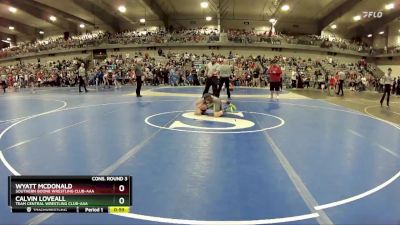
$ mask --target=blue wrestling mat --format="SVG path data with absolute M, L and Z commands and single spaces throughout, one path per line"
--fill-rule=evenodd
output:
M 227 114 L 220 118 L 193 115 L 194 102 L 198 99 L 191 97 L 144 97 L 140 99 L 117 92 L 92 92 L 86 95 L 69 92 L 49 93 L 5 95 L 0 98 L 0 157 L 0 224 L 203 224 L 207 225 L 224 224 L 269 224 L 273 223 L 300 224 L 400 224 L 400 132 L 398 127 L 355 111 L 318 100 L 305 99 L 297 100 L 240 99 L 234 102 L 238 109 L 237 113 Z M 12 214 L 7 204 L 7 176 L 14 175 L 131 175 L 133 179 L 133 202 L 130 214 Z M 175 93 L 201 93 L 204 87 L 185 87 L 181 88 L 159 88 L 152 91 Z M 233 93 L 248 94 L 269 94 L 267 89 L 247 89 L 237 88 Z

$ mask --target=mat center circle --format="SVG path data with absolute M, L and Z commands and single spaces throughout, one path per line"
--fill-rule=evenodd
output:
M 249 112 L 245 111 L 232 113 L 228 113 L 222 117 L 215 118 L 215 117 L 204 115 L 194 115 L 193 111 L 187 110 L 189 111 L 179 111 L 163 112 L 149 116 L 145 119 L 145 123 L 149 125 L 157 128 L 181 132 L 198 133 L 248 133 L 261 132 L 267 130 L 278 128 L 284 125 L 285 121 L 281 118 L 277 116 L 265 113 L 255 112 Z

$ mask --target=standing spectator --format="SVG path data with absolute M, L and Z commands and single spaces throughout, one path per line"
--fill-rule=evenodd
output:
M 121 70 L 117 70 L 114 74 L 113 72 L 112 78 L 114 83 L 115 89 L 121 88 L 121 84 L 120 81 L 122 76 L 121 75 Z
M 110 78 L 112 78 L 113 71 L 111 66 L 108 65 L 107 67 L 107 71 L 103 76 L 103 87 L 104 89 L 107 84 L 108 88 L 110 88 Z
M 134 85 L 134 81 L 136 77 L 134 70 L 133 70 L 130 68 L 129 67 L 127 74 L 129 81 L 130 84 Z
M 192 70 L 193 78 L 193 82 L 195 86 L 199 86 L 200 84 L 199 80 L 198 73 L 194 67 Z
M 10 70 L 10 74 L 8 76 L 7 87 L 12 89 L 14 86 L 14 79 L 12 74 Z
M 78 76 L 79 86 L 79 90 L 80 94 L 82 92 L 81 89 L 82 85 L 84 88 L 85 92 L 89 92 L 88 91 L 86 88 L 86 84 L 84 80 L 85 74 L 86 76 L 86 71 L 84 65 L 84 64 L 83 62 L 78 70 Z
M 391 86 L 393 82 L 393 77 L 391 76 L 392 70 L 391 68 L 388 68 L 388 72 L 384 75 L 383 80 L 384 78 L 384 93 L 380 101 L 381 107 L 382 105 L 386 95 L 387 93 L 387 106 L 389 107 L 390 96 Z
M 292 70 L 291 75 L 292 84 L 291 82 L 291 88 L 296 88 L 296 86 L 297 74 L 295 70 Z
M 174 66 L 172 66 L 170 67 L 169 76 L 169 82 L 171 86 L 177 86 L 177 79 L 178 79 L 176 74 L 177 72 L 175 70 Z
M 104 74 L 101 68 L 99 68 L 96 73 L 95 78 L 95 84 L 97 88 L 103 81 Z
M 307 75 L 306 74 L 303 84 L 305 85 L 303 86 L 309 88 L 310 86 L 310 77 Z
M 276 60 L 273 60 L 268 72 L 269 73 L 270 81 L 270 85 L 271 99 L 273 99 L 273 93 L 276 92 L 276 99 L 279 99 L 279 93 L 281 78 L 282 71 L 280 67 L 276 64 Z
M 348 87 L 349 85 L 349 90 L 351 91 L 355 91 L 355 85 L 356 87 L 355 83 L 356 85 L 355 81 L 354 76 L 353 74 L 350 74 L 348 81 L 349 79 Z M 340 77 L 338 76 L 335 78 L 337 79 Z
M 29 73 L 27 72 L 25 72 L 24 75 L 24 79 L 22 87 L 25 88 L 28 84 L 29 77 Z
M 395 94 L 400 95 L 400 76 L 398 76 L 397 81 L 397 93 Z
M 29 78 L 28 80 L 28 84 L 31 88 L 31 92 L 34 93 L 35 93 L 35 76 L 33 72 L 30 72 Z
M 301 72 L 298 70 L 296 78 L 297 80 L 297 88 L 303 88 L 303 72 Z
M 379 86 L 378 91 L 379 93 L 383 92 L 384 82 L 384 76 L 382 76 L 379 80 Z
M 316 85 L 317 87 L 317 89 L 319 85 L 318 84 L 318 80 L 320 75 L 320 71 L 319 70 L 315 70 L 314 75 L 314 80 L 313 87 L 314 89 Z
M 333 95 L 331 93 L 332 89 L 334 94 L 335 92 L 336 81 L 335 76 L 331 75 L 329 81 L 329 87 L 328 91 L 327 91 L 329 95 Z
M 5 71 L 2 71 L 0 75 L 2 90 L 3 88 L 3 93 L 6 93 L 7 83 L 7 76 Z
M 256 66 L 253 72 L 253 86 L 256 87 L 260 87 L 260 80 L 261 66 L 257 63 L 256 62 Z
M 142 79 L 144 79 L 142 66 L 140 62 L 139 62 L 135 65 L 135 69 L 134 69 L 136 77 L 136 86 L 137 84 L 136 89 L 136 97 L 142 97 L 141 92 L 140 94 L 142 83 Z
M 395 77 L 392 85 L 392 95 L 396 94 L 396 91 L 397 81 Z
M 368 82 L 366 77 L 364 75 L 361 79 L 361 83 L 363 87 L 363 91 L 364 90 L 368 87 Z
M 162 68 L 161 73 L 162 73 L 163 81 L 164 85 L 167 85 L 169 83 L 168 72 L 167 68 L 165 67 L 166 68 Z

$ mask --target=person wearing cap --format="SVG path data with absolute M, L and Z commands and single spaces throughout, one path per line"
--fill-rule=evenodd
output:
M 213 94 L 214 96 L 218 96 L 218 77 L 219 73 L 218 70 L 219 66 L 216 62 L 216 58 L 214 57 L 212 57 L 210 62 L 207 64 L 205 69 L 206 81 L 205 88 L 203 92 L 203 95 L 209 92 L 210 85 L 211 87 L 212 85 Z
M 391 74 L 392 73 L 392 69 L 390 68 L 388 68 L 388 72 L 383 76 L 384 88 L 384 93 L 380 101 L 381 107 L 382 105 L 384 100 L 387 93 L 387 105 L 389 108 L 390 94 L 391 90 L 391 86 L 393 82 L 393 78 Z
M 211 94 L 207 93 L 203 95 L 202 99 L 201 99 L 195 103 L 195 110 L 194 114 L 197 115 L 207 115 L 206 111 L 209 109 L 213 109 L 213 116 L 216 117 L 221 117 L 224 113 L 226 111 L 231 111 L 231 112 L 236 110 L 236 106 L 234 105 L 229 101 L 222 100 L 217 97 L 211 95 Z M 227 106 L 225 110 L 223 105 Z

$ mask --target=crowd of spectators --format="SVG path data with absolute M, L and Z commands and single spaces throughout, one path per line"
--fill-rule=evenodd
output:
M 49 62 L 45 64 L 17 64 L 12 66 L 0 67 L 0 75 L 7 81 L 8 85 L 17 88 L 44 86 L 75 86 L 77 82 L 78 67 L 83 62 L 87 67 L 85 79 L 88 84 L 104 88 L 113 85 L 118 88 L 126 84 L 135 84 L 134 66 L 139 63 L 144 69 L 144 85 L 169 85 L 174 86 L 197 85 L 203 85 L 205 81 L 205 66 L 213 56 L 220 61 L 227 61 L 232 69 L 231 82 L 233 86 L 264 87 L 268 86 L 269 81 L 268 68 L 273 60 L 282 68 L 283 85 L 289 88 L 324 88 L 332 77 L 336 76 L 338 71 L 343 71 L 346 75 L 345 86 L 352 90 L 361 91 L 367 89 L 381 91 L 380 77 L 376 76 L 376 68 L 362 60 L 356 63 L 341 63 L 331 58 L 315 59 L 308 58 L 276 56 L 272 57 L 258 56 L 245 57 L 231 52 L 227 55 L 216 54 L 206 55 L 198 55 L 190 53 L 178 53 L 168 52 L 161 58 L 154 58 L 136 51 L 132 56 L 124 55 L 110 56 L 104 60 L 98 61 L 93 66 L 89 66 L 90 62 L 86 62 L 82 59 L 78 59 Z
M 252 44 L 250 43 L 264 42 L 270 44 L 281 44 L 284 36 L 283 34 L 273 34 L 269 31 L 261 31 L 257 32 L 253 30 L 250 31 L 242 29 L 229 29 L 227 33 L 228 37 L 228 41 L 234 42 L 237 43 L 247 43 Z
M 336 48 L 342 50 L 347 50 L 356 51 L 362 53 L 368 53 L 372 54 L 372 47 L 365 43 L 353 40 L 351 41 L 349 40 L 332 37 L 321 36 L 315 35 L 304 35 L 300 36 L 296 36 L 298 37 L 291 36 L 287 36 L 287 38 L 285 38 L 285 41 L 290 44 L 294 44 L 311 45 L 318 46 L 322 48 Z
M 154 31 L 143 31 L 133 30 L 115 33 L 113 34 L 100 31 L 93 32 L 72 36 L 66 39 L 64 36 L 52 37 L 32 42 L 21 42 L 11 47 L 2 49 L 0 52 L 0 58 L 16 56 L 28 53 L 37 53 L 48 50 L 58 50 L 76 48 L 81 48 L 97 46 L 103 43 L 114 44 L 143 44 L 166 43 L 208 43 L 216 41 L 219 41 L 219 33 L 217 29 L 211 28 L 198 28 L 196 29 L 176 29 L 172 31 L 167 31 L 164 29 L 158 29 Z
M 79 35 L 72 36 L 67 39 L 64 38 L 64 36 L 52 37 L 47 38 L 42 40 L 38 40 L 33 42 L 21 42 L 14 46 L 7 48 L 0 50 L 0 58 L 15 56 L 28 53 L 38 53 L 43 51 L 52 50 L 58 50 L 76 48 L 81 48 L 95 46 L 100 44 L 103 40 L 105 33 L 101 31 L 96 31 L 98 32 L 87 33 Z
M 140 31 L 134 30 L 116 33 L 107 35 L 107 43 L 112 44 L 135 44 L 172 43 L 207 43 L 219 40 L 219 33 L 217 29 L 209 28 L 200 28 L 196 29 L 184 29 L 174 30 L 169 32 L 164 29 L 159 29 L 155 31 Z
M 358 41 L 354 40 L 350 41 L 350 40 L 336 38 L 320 37 L 321 45 L 319 45 L 323 48 L 331 48 L 333 47 L 344 50 L 349 50 L 366 53 L 368 52 L 372 55 L 372 47 L 365 43 Z
M 18 43 L 14 46 L 0 50 L 0 58 L 4 58 L 29 53 L 37 53 L 48 50 L 79 48 L 97 46 L 103 43 L 112 44 L 152 44 L 175 43 L 212 43 L 220 40 L 220 34 L 217 28 L 203 27 L 195 29 L 175 29 L 167 30 L 162 28 L 158 28 L 153 30 L 132 30 L 110 34 L 99 31 L 72 36 L 66 39 L 62 36 L 56 37 L 52 37 L 32 42 L 24 42 Z M 323 48 L 335 48 L 341 50 L 348 50 L 371 54 L 378 53 L 393 53 L 400 52 L 400 47 L 393 47 L 380 50 L 376 50 L 364 43 L 332 37 L 313 35 L 304 35 L 296 36 L 286 35 L 282 33 L 273 33 L 270 31 L 261 31 L 238 29 L 231 29 L 227 31 L 227 39 L 231 42 L 244 44 L 263 43 L 278 45 L 284 44 L 311 45 Z
M 335 60 L 330 59 L 328 60 L 324 60 L 321 68 L 328 74 L 332 72 L 329 71 L 343 71 L 346 75 L 345 86 L 349 87 L 353 91 L 374 90 L 378 92 L 383 92 L 383 82 L 382 78 L 384 73 L 381 71 L 374 65 L 366 62 L 364 58 L 355 63 L 341 63 Z M 394 87 L 397 87 L 397 82 L 396 84 Z M 396 79 L 399 80 L 400 77 Z
M 121 55 L 111 57 L 102 62 L 97 63 L 91 77 L 89 79 L 91 84 L 97 84 L 101 86 L 104 76 L 109 73 L 117 75 L 109 75 L 110 78 L 114 76 L 114 81 L 122 84 L 127 83 L 131 83 L 132 79 L 134 80 L 133 67 L 135 63 L 141 63 L 144 69 L 144 83 L 150 85 L 169 85 L 174 86 L 197 85 L 203 85 L 205 82 L 205 66 L 212 57 L 216 57 L 220 62 L 227 61 L 232 69 L 232 76 L 230 77 L 232 84 L 236 86 L 259 87 L 267 87 L 269 78 L 267 73 L 268 68 L 272 61 L 276 61 L 282 68 L 284 72 L 293 70 L 304 76 L 308 76 L 317 65 L 312 59 L 306 60 L 299 58 L 276 56 L 271 58 L 263 56 L 251 57 L 245 57 L 231 53 L 227 55 L 214 54 L 208 55 L 199 55 L 188 53 L 172 53 L 170 52 L 166 54 L 166 58 L 163 62 L 157 61 L 153 58 L 139 53 L 134 56 L 129 58 L 125 58 Z M 285 79 L 289 79 L 286 75 Z
M 70 86 L 75 86 L 77 83 L 77 76 L 76 76 L 80 63 L 84 63 L 88 64 L 88 62 L 80 58 L 74 58 L 76 59 L 68 60 L 57 61 L 55 62 L 51 61 L 44 64 L 35 64 L 31 63 L 27 64 L 17 64 L 9 66 L 0 66 L 0 74 L 2 81 L 6 81 L 7 86 L 11 88 L 12 87 L 17 89 L 21 88 L 51 86 L 63 87 Z
M 138 53 L 131 57 L 113 56 L 101 62 L 97 62 L 95 66 L 87 70 L 86 81 L 92 85 L 104 83 L 104 76 L 111 79 L 109 83 L 117 84 L 132 83 L 136 79 L 132 75 L 132 66 L 136 63 L 142 63 L 145 70 L 145 84 L 160 85 L 200 85 L 204 83 L 204 66 L 211 57 L 217 57 L 221 60 L 228 60 L 233 70 L 231 81 L 237 86 L 259 86 L 263 87 L 268 85 L 268 76 L 267 71 L 272 59 L 277 60 L 283 71 L 283 80 L 287 87 L 299 88 L 312 86 L 321 88 L 321 84 L 325 82 L 339 70 L 344 71 L 347 75 L 346 85 L 351 86 L 362 81 L 364 88 L 373 87 L 379 91 L 379 79 L 381 75 L 376 68 L 362 60 L 354 64 L 339 63 L 329 58 L 317 60 L 277 56 L 271 58 L 259 56 L 255 57 L 245 57 L 232 54 L 226 55 L 198 55 L 189 53 L 177 54 L 169 52 L 165 54 L 159 49 L 159 56 L 164 57 L 164 61 L 157 61 L 149 56 Z M 99 31 L 80 35 L 72 36 L 66 40 L 62 37 L 55 37 L 33 42 L 20 43 L 16 46 L 0 51 L 0 58 L 27 53 L 32 53 L 55 49 L 79 48 L 98 45 L 103 43 L 114 44 L 182 43 L 202 43 L 218 41 L 220 37 L 217 29 L 211 28 L 199 28 L 197 29 L 177 29 L 169 31 L 165 29 L 157 29 L 153 31 L 140 31 L 134 30 L 111 34 Z M 76 81 L 77 66 L 83 59 L 75 59 L 39 64 L 18 64 L 11 67 L 0 67 L 1 76 L 7 77 L 8 84 L 25 87 L 29 79 L 33 86 L 74 86 Z M 341 39 L 323 37 L 315 35 L 291 36 L 262 31 L 232 29 L 227 31 L 228 41 L 239 43 L 255 43 L 262 42 L 279 45 L 283 43 L 292 44 L 313 45 L 325 48 L 332 48 L 349 49 L 361 52 L 371 48 L 363 43 L 353 42 Z
M 309 45 L 318 46 L 322 48 L 335 48 L 343 50 L 348 50 L 355 51 L 363 53 L 368 53 L 373 54 L 373 50 L 372 47 L 365 43 L 353 40 L 353 41 L 348 40 L 344 39 L 334 38 L 325 37 L 317 35 L 300 35 L 296 36 L 290 35 L 286 35 L 282 33 L 276 33 L 274 34 L 269 31 L 263 31 L 257 32 L 253 30 L 248 30 L 232 29 L 228 31 L 228 40 L 237 43 L 249 43 L 249 44 L 253 43 L 262 42 L 272 44 L 279 45 L 283 43 L 288 44 L 305 45 Z

